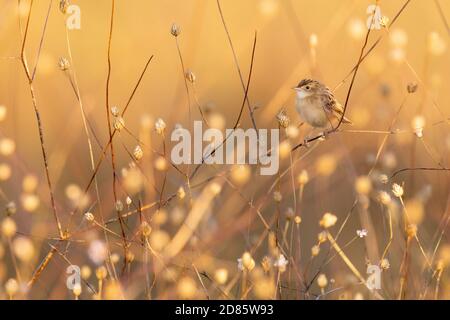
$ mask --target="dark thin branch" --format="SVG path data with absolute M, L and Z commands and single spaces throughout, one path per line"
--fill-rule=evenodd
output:
M 450 171 L 450 168 L 442 168 L 424 167 L 417 167 L 413 168 L 404 168 L 396 171 L 391 175 L 391 179 L 398 175 L 398 174 L 409 171 Z

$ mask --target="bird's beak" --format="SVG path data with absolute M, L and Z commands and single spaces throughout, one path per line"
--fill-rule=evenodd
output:
M 300 89 L 297 87 L 293 87 L 290 89 L 297 91 Z

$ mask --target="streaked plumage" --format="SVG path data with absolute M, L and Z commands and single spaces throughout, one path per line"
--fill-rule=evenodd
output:
M 313 127 L 322 128 L 336 125 L 336 120 L 339 121 L 343 114 L 343 108 L 339 102 L 335 98 L 330 89 L 318 81 L 310 79 L 302 79 L 295 89 L 296 91 L 296 108 L 302 119 Z M 343 123 L 351 123 L 351 121 L 344 117 Z

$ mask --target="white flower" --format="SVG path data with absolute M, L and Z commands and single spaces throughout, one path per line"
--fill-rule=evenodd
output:
M 366 237 L 368 233 L 369 232 L 365 229 L 360 229 L 362 230 L 357 230 L 356 232 L 359 237 L 362 238 Z

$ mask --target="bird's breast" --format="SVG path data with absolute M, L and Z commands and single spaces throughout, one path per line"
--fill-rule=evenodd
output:
M 296 108 L 302 119 L 312 126 L 315 127 L 326 127 L 329 121 L 326 113 L 321 105 L 314 99 L 297 99 L 296 104 Z

